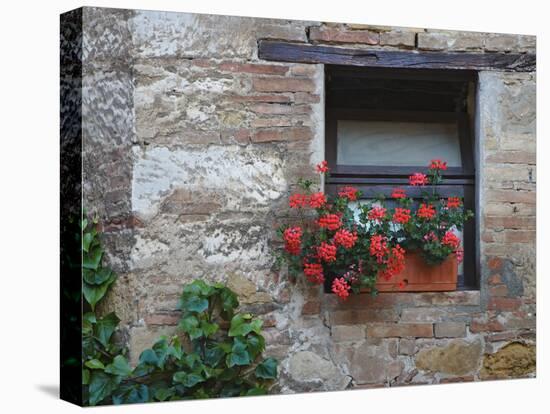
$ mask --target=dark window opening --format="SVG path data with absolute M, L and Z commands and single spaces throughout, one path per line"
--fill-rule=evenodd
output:
M 442 196 L 454 195 L 464 197 L 464 207 L 476 212 L 476 182 L 474 133 L 475 95 L 477 76 L 476 71 L 390 69 L 332 66 L 326 65 L 326 130 L 325 155 L 332 172 L 326 183 L 326 191 L 330 194 L 335 194 L 340 186 L 353 185 L 362 190 L 364 200 L 383 194 L 388 198 L 394 186 L 405 188 L 412 197 L 420 197 L 420 189 L 408 185 L 408 176 L 417 171 L 426 173 L 430 159 L 445 159 L 449 166 L 439 191 Z M 464 261 L 459 270 L 458 289 L 478 288 L 478 269 L 476 223 L 475 218 L 466 223 L 462 236 L 464 248 Z

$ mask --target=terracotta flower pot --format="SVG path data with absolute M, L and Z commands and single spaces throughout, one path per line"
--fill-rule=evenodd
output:
M 440 291 L 456 291 L 458 267 L 456 257 L 453 253 L 443 262 L 437 265 L 428 265 L 420 254 L 412 252 L 406 252 L 406 259 L 405 269 L 399 274 L 387 281 L 380 278 L 375 287 L 381 292 L 391 292 L 398 291 L 417 292 Z M 403 282 L 401 287 L 400 282 Z

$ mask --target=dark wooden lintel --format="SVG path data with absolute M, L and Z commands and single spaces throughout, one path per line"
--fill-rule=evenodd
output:
M 316 45 L 267 40 L 260 40 L 259 45 L 259 57 L 265 60 L 304 63 L 315 63 L 369 67 L 424 69 L 488 70 L 527 72 L 536 71 L 536 54 L 494 53 L 470 53 L 456 52 L 452 53 L 411 51 L 396 51 L 355 49 L 324 45 Z

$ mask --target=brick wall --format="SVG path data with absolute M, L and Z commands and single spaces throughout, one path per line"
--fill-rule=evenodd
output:
M 196 277 L 225 282 L 240 294 L 242 307 L 263 317 L 268 353 L 281 359 L 279 391 L 288 392 L 476 380 L 534 375 L 535 313 L 535 73 L 480 72 L 476 137 L 479 147 L 478 171 L 480 196 L 481 290 L 448 293 L 382 294 L 376 299 L 358 295 L 342 305 L 335 297 L 273 270 L 272 248 L 276 246 L 275 227 L 290 216 L 287 206 L 288 197 L 299 176 L 311 176 L 312 166 L 324 157 L 324 65 L 267 62 L 258 59 L 257 40 L 269 38 L 316 44 L 331 44 L 368 49 L 446 51 L 483 53 L 506 52 L 534 52 L 535 37 L 354 25 L 156 12 L 84 8 L 83 85 L 84 203 L 88 211 L 99 212 L 106 233 L 109 259 L 121 276 L 106 304 L 122 318 L 133 361 L 159 334 L 172 333 L 178 318 L 176 303 L 182 285 Z

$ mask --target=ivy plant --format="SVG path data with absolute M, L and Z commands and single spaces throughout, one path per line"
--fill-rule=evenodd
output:
M 178 327 L 180 334 L 170 337 L 162 337 L 150 348 L 141 353 L 137 366 L 133 367 L 128 363 L 127 349 L 117 344 L 113 337 L 120 320 L 113 312 L 102 316 L 97 315 L 96 308 L 116 279 L 115 272 L 102 265 L 103 253 L 95 220 L 89 223 L 85 219 L 82 224 L 83 276 L 83 293 L 88 311 L 83 315 L 83 395 L 85 404 L 90 405 L 139 403 L 157 401 L 254 395 L 261 395 L 267 393 L 272 382 L 277 376 L 277 361 L 272 358 L 262 359 L 262 353 L 265 348 L 265 340 L 261 333 L 262 321 L 247 313 L 238 313 L 239 302 L 236 294 L 224 285 L 218 283 L 210 284 L 198 279 L 184 287 L 179 303 L 181 317 Z

